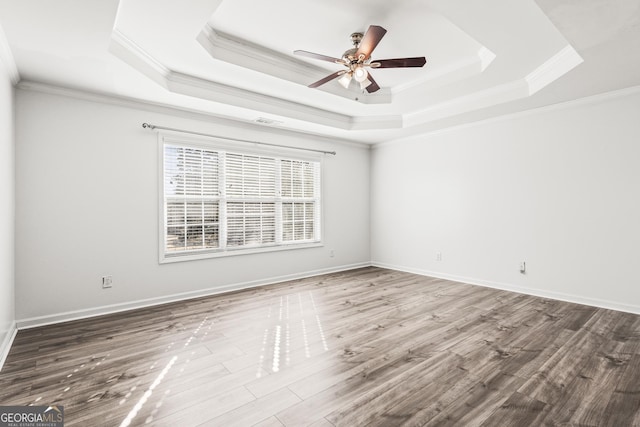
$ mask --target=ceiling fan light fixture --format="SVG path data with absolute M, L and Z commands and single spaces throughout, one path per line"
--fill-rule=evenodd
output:
M 360 88 L 361 90 L 365 90 L 366 88 L 372 84 L 372 82 L 368 79 L 363 80 L 365 81 L 360 82 Z
M 350 83 L 352 78 L 352 73 L 350 72 L 346 73 L 337 81 L 346 89 L 348 89 Z
M 368 73 L 363 67 L 359 66 L 358 66 L 354 69 L 353 73 L 355 80 L 361 83 L 367 80 L 368 74 Z

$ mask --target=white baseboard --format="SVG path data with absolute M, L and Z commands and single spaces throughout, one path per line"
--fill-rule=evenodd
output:
M 0 373 L 7 357 L 14 339 L 16 335 L 18 330 L 15 320 L 10 326 L 0 346 Z
M 540 297 L 598 307 L 636 314 L 640 314 L 640 307 L 635 305 L 531 288 L 520 287 L 508 284 L 426 270 L 410 267 L 373 261 L 327 268 L 258 280 L 238 283 L 212 288 L 135 301 L 49 315 L 17 320 L 13 327 L 13 331 L 7 335 L 0 349 L 0 368 L 18 329 L 27 329 L 52 324 L 110 314 L 195 298 L 219 294 L 292 280 L 372 266 L 449 280 Z
M 232 284 L 219 287 L 181 293 L 135 301 L 61 313 L 17 320 L 17 329 L 27 329 L 42 326 L 126 311 L 195 298 L 214 295 L 228 292 L 273 284 L 286 281 L 300 279 L 320 275 L 371 266 L 369 262 L 360 263 L 327 268 L 258 280 Z
M 640 314 L 640 306 L 612 301 L 544 290 L 516 286 L 508 284 L 467 277 L 452 275 L 439 272 L 423 270 L 421 269 L 372 261 L 371 266 L 396 270 L 426 276 L 450 280 L 467 284 L 475 285 L 508 291 L 540 297 L 585 305 L 608 309 L 636 314 Z

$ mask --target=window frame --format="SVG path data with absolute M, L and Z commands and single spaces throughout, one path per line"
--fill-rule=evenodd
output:
M 164 131 L 158 133 L 158 199 L 159 264 L 223 257 L 319 247 L 323 247 L 324 209 L 323 197 L 324 187 L 323 183 L 324 157 L 321 153 L 305 152 L 300 150 L 275 147 L 267 147 L 218 138 L 189 136 Z M 166 250 L 167 236 L 167 221 L 165 207 L 165 172 L 164 151 L 165 145 L 180 146 L 190 148 L 221 152 L 253 156 L 259 156 L 276 158 L 276 164 L 281 160 L 306 161 L 317 162 L 319 166 L 319 195 L 314 198 L 317 203 L 315 213 L 319 218 L 315 223 L 318 229 L 316 239 L 312 241 L 282 241 L 267 245 L 260 246 L 226 247 L 222 245 L 218 248 L 206 248 L 186 252 L 182 251 L 171 252 Z M 283 221 L 282 216 L 282 205 L 289 200 L 280 193 L 275 198 L 276 204 L 280 203 L 280 209 L 276 208 L 276 233 L 282 234 Z M 227 220 L 226 209 L 219 208 L 219 235 L 220 243 L 226 235 L 222 230 L 222 222 Z M 221 205 L 229 200 L 228 196 L 223 197 L 222 191 L 217 202 Z M 280 186 L 281 174 L 276 175 L 278 189 Z M 219 184 L 224 185 L 224 177 Z

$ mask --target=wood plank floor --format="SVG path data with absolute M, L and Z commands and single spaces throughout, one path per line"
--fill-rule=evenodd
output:
M 19 331 L 0 375 L 0 405 L 64 405 L 66 426 L 376 426 L 416 425 L 437 426 L 640 426 L 640 316 L 371 267 L 310 278 L 250 290 L 196 299 L 85 320 Z

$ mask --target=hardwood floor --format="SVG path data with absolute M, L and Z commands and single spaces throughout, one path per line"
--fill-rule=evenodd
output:
M 397 426 L 522 426 L 531 425 L 594 426 L 640 426 L 640 316 L 376 268 L 368 268 L 288 282 L 266 287 L 27 330 L 19 331 L 0 376 L 0 405 L 64 405 L 66 426 L 109 426 L 132 425 L 175 426 Z

